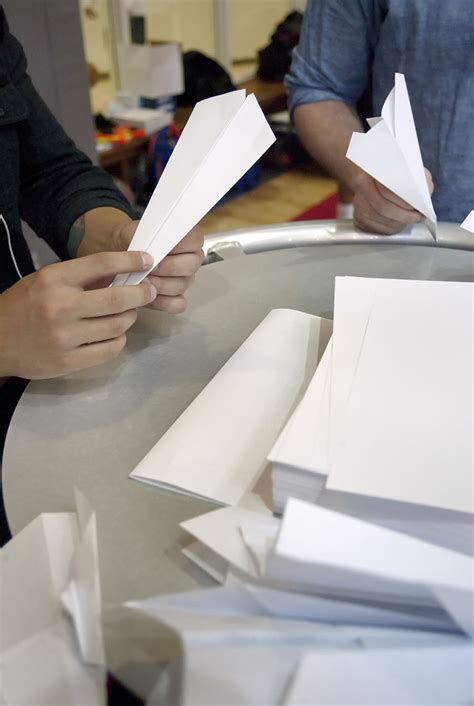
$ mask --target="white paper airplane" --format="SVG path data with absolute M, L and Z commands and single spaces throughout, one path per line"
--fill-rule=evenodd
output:
M 381 117 L 367 119 L 371 130 L 366 133 L 353 133 L 346 157 L 425 216 L 427 226 L 436 241 L 436 217 L 428 187 L 404 74 L 396 73 L 394 87 L 383 105 Z
M 197 103 L 155 189 L 128 250 L 144 250 L 153 255 L 155 267 L 210 210 L 266 151 L 276 139 L 254 95 L 245 96 L 245 89 L 207 99 Z M 143 280 L 147 273 L 134 273 L 117 276 L 113 285 L 137 284 Z
M 460 227 L 472 233 L 474 233 L 474 210 L 472 210 L 466 217 Z

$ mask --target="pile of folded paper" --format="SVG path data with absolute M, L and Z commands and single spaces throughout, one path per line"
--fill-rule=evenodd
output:
M 182 528 L 195 539 L 183 553 L 225 586 L 128 603 L 129 616 L 146 617 L 163 630 L 163 638 L 175 637 L 174 664 L 158 681 L 154 691 L 165 699 L 155 703 L 175 703 L 168 695 L 178 686 L 180 704 L 340 704 L 426 704 L 466 704 L 474 698 L 472 668 L 474 655 L 473 586 L 473 557 L 325 508 L 291 498 L 281 519 L 239 507 L 222 508 L 183 523 Z

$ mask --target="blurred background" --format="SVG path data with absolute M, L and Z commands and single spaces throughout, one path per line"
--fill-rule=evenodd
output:
M 22 42 L 28 55 L 30 71 L 37 88 L 69 134 L 90 157 L 111 173 L 122 191 L 139 211 L 143 211 L 197 100 L 241 87 L 255 94 L 277 136 L 277 142 L 265 156 L 200 223 L 206 234 L 261 224 L 336 217 L 337 184 L 307 157 L 295 134 L 286 109 L 286 91 L 282 80 L 290 64 L 292 51 L 298 40 L 306 0 L 3 0 L 12 31 Z

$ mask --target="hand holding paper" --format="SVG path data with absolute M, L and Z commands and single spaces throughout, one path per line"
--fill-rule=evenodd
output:
M 379 183 L 376 185 L 362 174 L 360 187 L 361 197 L 356 194 L 355 207 L 356 218 L 359 210 L 359 220 L 363 227 L 387 234 L 393 233 L 407 225 L 416 222 L 413 218 L 413 213 L 407 206 L 422 214 L 432 235 L 436 239 L 436 215 L 433 208 L 427 176 L 425 172 L 404 75 L 396 73 L 395 78 L 395 85 L 383 105 L 381 117 L 368 119 L 371 130 L 367 134 L 353 133 L 346 156 Z M 372 210 L 365 212 L 358 200 L 371 206 Z
M 145 250 L 152 254 L 156 266 L 229 190 L 262 155 L 276 139 L 254 95 L 245 96 L 245 91 L 241 90 L 207 99 L 197 104 L 175 148 L 145 211 L 129 248 L 133 250 Z M 114 285 L 131 285 L 141 282 L 146 273 L 134 273 L 116 278 Z

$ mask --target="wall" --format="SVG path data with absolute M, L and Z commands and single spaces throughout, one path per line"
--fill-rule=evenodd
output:
M 146 8 L 147 12 L 147 25 L 148 41 L 174 41 L 180 43 L 184 51 L 195 49 L 215 57 L 216 48 L 214 32 L 215 23 L 214 12 L 214 0 L 148 0 Z

